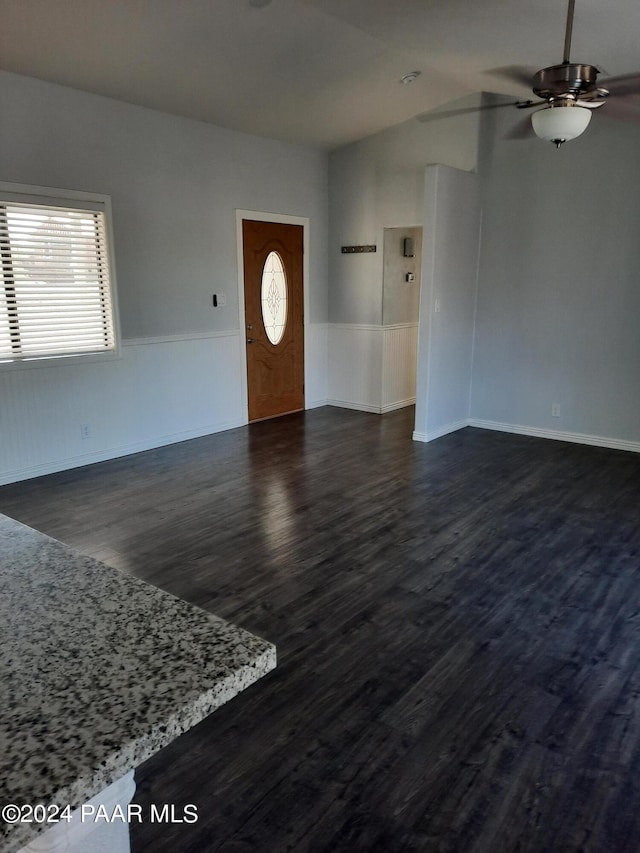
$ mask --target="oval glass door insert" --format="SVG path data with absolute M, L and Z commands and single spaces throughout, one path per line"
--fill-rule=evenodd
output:
M 263 269 L 262 277 L 261 298 L 262 318 L 266 333 L 271 343 L 276 346 L 283 337 L 287 320 L 287 290 L 285 273 L 281 257 L 272 250 L 267 257 Z

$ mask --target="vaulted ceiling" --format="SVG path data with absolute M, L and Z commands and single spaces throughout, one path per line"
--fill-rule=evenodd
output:
M 488 91 L 524 97 L 529 91 L 505 80 L 495 69 L 518 65 L 535 69 L 562 61 L 566 0 L 305 0 L 0 0 L 0 68 L 234 129 L 331 149 L 364 137 L 473 92 Z M 598 65 L 610 76 L 639 71 L 640 4 L 635 0 L 577 0 L 572 53 L 573 60 Z M 422 72 L 414 82 L 404 86 L 399 79 L 413 70 Z

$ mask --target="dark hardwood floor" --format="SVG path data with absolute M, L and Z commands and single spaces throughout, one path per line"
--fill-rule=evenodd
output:
M 137 803 L 197 804 L 199 819 L 194 825 L 132 825 L 133 853 L 283 853 L 287 851 L 454 851 L 458 853 L 507 853 L 511 851 L 639 851 L 640 845 L 640 455 L 466 428 L 428 445 L 411 442 L 412 409 L 380 416 L 326 408 L 0 489 L 0 511 L 243 626 L 278 644 L 279 668 L 139 768 Z

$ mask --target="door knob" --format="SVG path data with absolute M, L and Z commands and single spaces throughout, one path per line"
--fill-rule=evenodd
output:
M 254 342 L 254 339 L 252 338 L 248 338 L 247 341 L 248 344 L 250 344 Z

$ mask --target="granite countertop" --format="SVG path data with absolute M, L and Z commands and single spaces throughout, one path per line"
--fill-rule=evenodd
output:
M 84 556 L 61 543 L 0 514 L 0 672 L 2 680 L 0 711 L 0 805 L 35 803 L 80 806 L 276 666 L 275 646 L 136 578 Z M 38 830 L 31 824 L 8 825 L 0 822 L 0 850 L 13 851 L 26 844 Z

